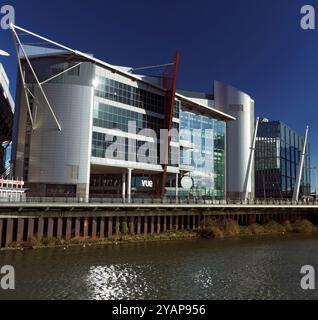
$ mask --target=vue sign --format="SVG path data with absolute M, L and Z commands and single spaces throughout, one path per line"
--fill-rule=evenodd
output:
M 153 181 L 149 180 L 142 180 L 141 183 L 142 183 L 142 187 L 145 188 L 153 188 Z

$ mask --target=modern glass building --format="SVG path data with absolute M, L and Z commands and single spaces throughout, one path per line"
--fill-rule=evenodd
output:
M 17 109 L 14 125 L 13 157 L 15 165 L 15 175 L 24 177 L 29 194 L 33 196 L 64 196 L 84 198 L 113 197 L 128 199 L 132 197 L 162 197 L 166 196 L 207 195 L 223 199 L 226 195 L 225 167 L 226 149 L 226 122 L 235 121 L 235 117 L 208 105 L 205 101 L 197 101 L 176 91 L 176 83 L 178 72 L 178 54 L 163 71 L 161 76 L 157 78 L 134 74 L 132 68 L 115 66 L 76 51 L 69 51 L 65 49 L 52 49 L 24 45 L 26 52 L 38 79 L 42 84 L 44 94 L 40 89 L 28 62 L 23 55 L 19 56 L 25 78 L 27 93 L 21 79 L 18 84 L 17 93 Z M 182 180 L 184 176 L 192 178 L 193 186 L 190 190 L 182 188 Z
M 296 181 L 299 165 L 304 143 L 304 138 L 280 121 L 271 121 L 269 122 L 265 120 L 260 123 L 257 138 L 255 157 L 256 179 L 256 197 L 261 198 L 292 198 Z M 310 167 L 310 145 L 307 146 L 305 161 L 301 184 L 300 193 L 301 197 L 309 197 L 311 192 Z

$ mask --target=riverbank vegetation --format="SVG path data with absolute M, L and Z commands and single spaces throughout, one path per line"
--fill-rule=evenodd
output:
M 164 233 L 143 235 L 131 234 L 127 231 L 120 234 L 111 238 L 86 238 L 82 237 L 74 238 L 70 240 L 58 239 L 54 237 L 40 239 L 37 237 L 32 238 L 31 240 L 20 244 L 14 242 L 6 249 L 34 249 L 54 247 L 63 247 L 65 248 L 75 246 L 81 246 L 104 245 L 137 242 L 165 241 L 174 240 L 184 240 L 198 238 L 198 231 L 185 231 L 169 231 Z
M 274 221 L 269 221 L 261 225 L 254 223 L 247 226 L 240 226 L 236 221 L 229 219 L 224 219 L 220 220 L 211 218 L 206 220 L 205 225 L 202 224 L 198 230 L 176 230 L 159 233 L 150 233 L 146 235 L 142 234 L 131 234 L 127 222 L 123 221 L 120 226 L 120 233 L 110 238 L 102 238 L 98 237 L 94 239 L 81 237 L 72 239 L 67 241 L 62 239 L 58 239 L 54 237 L 40 239 L 36 236 L 23 244 L 13 243 L 6 249 L 34 249 L 50 247 L 60 247 L 65 248 L 73 246 L 85 246 L 115 244 L 135 242 L 182 240 L 198 238 L 213 239 L 218 239 L 238 237 L 276 235 L 283 235 L 295 233 L 300 234 L 318 234 L 318 228 L 308 220 L 297 220 L 294 222 L 286 221 L 283 223 L 278 223 Z
M 292 233 L 314 234 L 318 234 L 318 228 L 308 220 L 298 220 L 293 223 L 286 221 L 281 224 L 274 221 L 270 221 L 262 225 L 254 223 L 248 226 L 239 226 L 236 221 L 227 219 L 223 220 L 208 219 L 203 229 L 199 231 L 200 235 L 204 238 L 212 239 L 244 236 L 263 235 L 270 235 Z

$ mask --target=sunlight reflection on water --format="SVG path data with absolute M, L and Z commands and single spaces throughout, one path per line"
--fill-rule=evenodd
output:
M 91 298 L 95 300 L 106 300 L 139 299 L 143 299 L 149 288 L 147 281 L 143 275 L 143 270 L 145 267 L 137 265 L 121 264 L 116 265 L 91 267 L 88 274 L 87 281 L 88 288 L 91 293 Z

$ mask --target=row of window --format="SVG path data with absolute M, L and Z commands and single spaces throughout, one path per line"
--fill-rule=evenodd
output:
M 103 77 L 97 77 L 96 82 L 97 83 L 95 91 L 95 95 L 99 97 L 118 102 L 157 113 L 164 114 L 165 106 L 165 97 L 142 89 L 130 86 L 120 82 Z
M 164 120 L 148 115 L 143 114 L 108 105 L 100 103 L 99 104 L 95 104 L 93 117 L 94 119 L 94 126 L 109 129 L 118 129 L 125 132 L 128 132 L 128 122 L 135 122 L 136 126 L 137 132 L 145 128 L 154 130 L 159 136 L 161 130 L 164 126 Z

